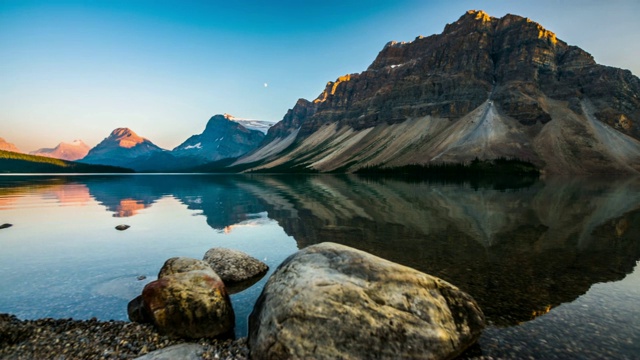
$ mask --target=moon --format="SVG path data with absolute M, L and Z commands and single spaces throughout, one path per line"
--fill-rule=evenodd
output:
M 268 87 L 268 83 L 264 83 L 264 86 L 265 88 Z

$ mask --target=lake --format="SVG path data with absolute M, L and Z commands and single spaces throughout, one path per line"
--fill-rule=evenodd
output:
M 640 180 L 564 178 L 539 181 L 446 183 L 344 175 L 101 175 L 72 176 L 43 175 L 39 176 L 0 176 L 0 222 L 14 225 L 0 230 L 0 310 L 26 320 L 42 317 L 113 320 L 127 320 L 127 302 L 139 294 L 146 283 L 153 281 L 165 260 L 178 255 L 201 259 L 210 247 L 225 247 L 243 251 L 269 264 L 271 272 L 252 287 L 231 297 L 236 314 L 236 336 L 246 336 L 248 315 L 268 276 L 289 254 L 312 244 L 331 241 L 351 246 L 445 279 L 472 295 L 483 309 L 489 325 L 478 342 L 465 356 L 480 356 L 557 359 L 639 358 L 640 346 Z M 125 231 L 114 230 L 119 223 L 131 226 Z

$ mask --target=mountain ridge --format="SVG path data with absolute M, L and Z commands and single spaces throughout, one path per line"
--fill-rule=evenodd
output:
M 408 43 L 389 42 L 364 72 L 339 77 L 329 83 L 314 101 L 300 99 L 281 121 L 270 129 L 261 147 L 236 161 L 234 165 L 251 166 L 254 171 L 285 166 L 315 171 L 335 171 L 340 168 L 350 172 L 366 166 L 389 167 L 436 162 L 468 162 L 474 158 L 489 159 L 500 157 L 517 158 L 530 161 L 549 173 L 637 173 L 640 169 L 640 105 L 640 80 L 627 70 L 598 65 L 590 54 L 578 47 L 569 45 L 541 25 L 526 18 L 509 14 L 501 18 L 492 17 L 482 11 L 470 10 L 453 23 L 447 24 L 441 34 L 418 38 Z M 625 144 L 620 148 L 612 138 Z
M 128 128 L 116 128 L 106 138 L 93 148 L 79 162 L 94 164 L 118 166 L 129 168 L 143 172 L 166 172 L 185 171 L 209 162 L 238 157 L 257 147 L 265 136 L 262 131 L 247 129 L 242 124 L 243 119 L 237 119 L 230 115 L 213 115 L 207 123 L 204 130 L 201 134 L 193 135 L 172 150 L 162 149 L 146 138 L 140 136 Z M 254 126 L 261 127 L 260 122 Z M 255 122 L 259 120 L 250 120 Z

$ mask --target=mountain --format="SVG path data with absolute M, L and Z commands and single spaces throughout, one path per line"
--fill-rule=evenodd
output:
M 243 155 L 259 146 L 265 135 L 262 131 L 247 129 L 236 120 L 229 114 L 211 116 L 202 134 L 194 135 L 172 150 L 171 154 L 177 157 L 197 158 L 202 163 L 215 161 L 227 158 L 234 158 Z
M 0 150 L 0 173 L 121 173 L 132 172 L 132 170 L 120 167 L 86 164 L 68 161 L 47 157 L 19 153 Z
M 90 147 L 81 140 L 75 140 L 71 143 L 62 142 L 53 148 L 42 148 L 35 151 L 30 152 L 31 155 L 35 155 L 55 158 L 72 161 L 82 159 L 89 153 Z
M 12 143 L 7 142 L 5 139 L 0 137 L 0 150 L 12 152 L 21 153 L 23 152 L 21 151 Z
M 89 151 L 87 155 L 79 161 L 86 163 L 127 167 L 136 170 L 145 170 L 148 162 L 146 160 L 152 156 L 166 151 L 157 146 L 147 139 L 139 136 L 134 132 L 127 128 L 117 128 L 111 132 L 109 136 Z
M 281 121 L 270 128 L 262 146 L 233 163 L 232 168 L 273 171 L 287 169 L 300 169 L 306 171 L 354 171 L 363 167 L 397 167 L 411 164 L 448 163 L 467 163 L 474 159 L 515 158 L 530 161 L 547 173 L 560 174 L 616 173 L 637 173 L 640 169 L 640 80 L 629 71 L 597 64 L 590 54 L 557 38 L 555 34 L 527 18 L 509 14 L 501 18 L 492 17 L 481 11 L 471 10 L 451 24 L 447 24 L 441 34 L 418 38 L 408 43 L 389 42 L 367 69 L 359 74 L 348 74 L 328 83 L 324 91 L 313 101 L 300 99 Z

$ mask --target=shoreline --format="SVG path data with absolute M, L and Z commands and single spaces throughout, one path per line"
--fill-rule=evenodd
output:
M 200 339 L 194 340 L 173 338 L 158 333 L 152 325 L 121 321 L 103 321 L 93 318 L 89 320 L 59 319 L 48 318 L 33 320 L 20 320 L 15 315 L 0 313 L 0 359 L 134 359 L 156 350 L 183 343 L 195 343 L 201 345 L 203 349 L 202 359 L 249 359 L 246 337 L 237 339 Z

